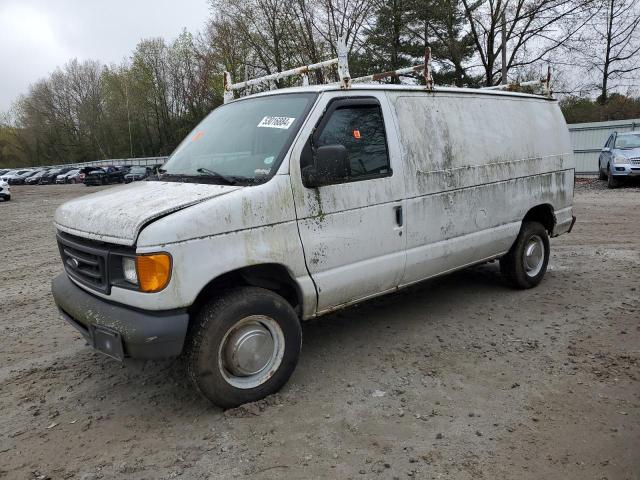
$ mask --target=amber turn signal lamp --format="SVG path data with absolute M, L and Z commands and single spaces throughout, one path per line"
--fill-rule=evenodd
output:
M 156 292 L 162 290 L 169 282 L 171 274 L 171 259 L 170 255 L 163 253 L 148 255 L 140 255 L 136 257 L 136 267 L 140 289 L 145 292 Z

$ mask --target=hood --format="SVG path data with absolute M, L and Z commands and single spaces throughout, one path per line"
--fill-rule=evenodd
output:
M 153 181 L 129 184 L 125 186 L 117 187 L 81 197 L 65 203 L 57 209 L 54 219 L 57 228 L 68 233 L 97 240 L 124 245 L 134 245 L 139 233 L 144 226 L 152 221 L 168 214 L 231 192 L 243 187 L 234 186 L 164 182 Z
M 618 155 L 623 156 L 627 158 L 636 158 L 640 157 L 640 146 L 639 148 L 627 149 L 613 149 L 615 150 L 615 154 Z

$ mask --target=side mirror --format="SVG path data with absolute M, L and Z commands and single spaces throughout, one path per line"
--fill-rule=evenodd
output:
M 303 183 L 308 187 L 318 187 L 343 182 L 350 174 L 350 166 L 347 149 L 344 145 L 338 144 L 319 146 L 315 151 L 313 166 L 306 167 L 303 171 Z

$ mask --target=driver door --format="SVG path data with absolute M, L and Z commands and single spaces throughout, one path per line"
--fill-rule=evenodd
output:
M 290 170 L 299 230 L 303 246 L 307 267 L 317 289 L 319 313 L 393 289 L 398 286 L 405 269 L 404 180 L 399 148 L 393 119 L 384 92 L 351 92 L 347 95 L 342 92 L 330 92 L 322 94 L 304 127 L 292 152 Z M 315 149 L 324 145 L 344 145 L 348 154 L 349 173 L 344 179 L 332 180 L 333 184 L 316 187 L 305 186 L 304 169 L 313 166 Z

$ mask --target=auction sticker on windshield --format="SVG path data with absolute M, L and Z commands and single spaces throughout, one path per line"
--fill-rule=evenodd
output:
M 269 128 L 288 129 L 292 125 L 296 118 L 287 117 L 269 116 L 265 116 L 256 127 Z

